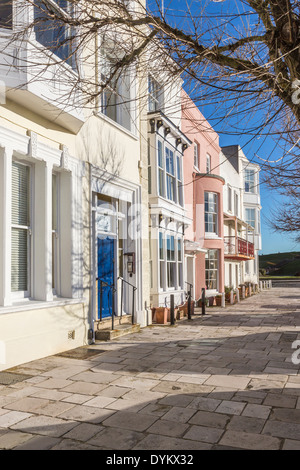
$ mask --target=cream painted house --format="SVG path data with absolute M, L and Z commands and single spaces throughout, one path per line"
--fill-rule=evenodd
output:
M 0 108 L 0 370 L 93 342 L 98 321 L 114 314 L 134 314 L 134 321 L 144 326 L 149 323 L 147 307 L 150 303 L 149 293 L 148 230 L 143 233 L 143 227 L 148 226 L 148 214 L 141 208 L 148 205 L 147 166 L 147 123 L 139 97 L 148 85 L 132 69 L 121 78 L 116 90 L 105 92 L 96 107 L 91 110 L 80 107 L 81 97 L 77 90 L 69 90 L 67 77 L 77 73 L 73 61 L 59 65 L 53 53 L 46 69 L 23 66 L 29 63 L 43 64 L 45 57 L 41 48 L 46 50 L 49 38 L 38 30 L 33 30 L 28 41 L 20 45 L 10 40 L 13 31 L 31 22 L 37 13 L 31 5 L 23 6 L 21 1 L 9 4 L 1 11 L 0 30 L 1 34 L 0 79 L 5 88 L 5 100 Z M 63 60 L 69 53 L 65 46 L 55 53 Z M 95 60 L 107 71 L 107 62 L 95 55 Z M 67 105 L 63 98 L 66 94 L 73 99 Z M 100 301 L 100 281 L 103 281 L 103 297 Z M 78 57 L 77 66 L 83 67 L 82 59 Z M 40 79 L 35 80 L 37 71 Z

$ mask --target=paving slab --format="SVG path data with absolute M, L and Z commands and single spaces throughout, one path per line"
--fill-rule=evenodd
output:
M 192 322 L 182 321 L 174 328 L 154 326 L 142 329 L 140 333 L 89 346 L 90 352 L 87 357 L 53 356 L 19 366 L 9 371 L 10 384 L 0 384 L 0 434 L 4 448 L 14 449 L 93 450 L 104 449 L 129 450 L 133 449 L 170 450 L 299 449 L 300 435 L 300 390 L 299 367 L 292 363 L 292 342 L 300 337 L 299 312 L 293 308 L 286 309 L 286 302 L 281 289 L 274 288 L 225 309 L 214 308 L 204 317 L 194 315 Z M 288 293 L 295 296 L 297 291 L 291 288 Z

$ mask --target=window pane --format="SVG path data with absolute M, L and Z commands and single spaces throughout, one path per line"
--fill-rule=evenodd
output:
M 12 224 L 16 225 L 27 226 L 29 225 L 29 167 L 15 162 L 13 162 L 12 167 Z
M 215 193 L 211 193 L 205 192 L 205 232 L 218 234 L 217 233 L 218 227 L 217 221 L 218 217 L 217 194 Z
M 211 169 L 211 159 L 209 154 L 207 154 L 206 157 L 206 172 L 209 173 L 210 173 Z
M 163 167 L 163 160 L 162 149 L 162 145 L 161 141 L 158 141 L 158 166 L 163 169 L 164 165 Z
M 11 288 L 13 292 L 20 291 L 28 291 L 28 255 L 29 233 L 29 203 L 30 199 L 29 184 L 29 167 L 13 161 L 12 166 L 12 226 L 13 224 L 11 235 L 12 246 L 11 259 Z
M 164 289 L 164 273 L 165 263 L 164 261 L 160 261 L 160 288 Z
M 57 230 L 57 186 L 57 175 L 53 174 L 52 177 L 52 230 Z
M 199 168 L 199 145 L 196 143 L 194 143 L 194 166 L 197 168 Z
M 162 88 L 159 84 L 153 77 L 149 76 L 148 79 L 148 101 L 149 111 L 156 111 L 162 108 Z
M 36 0 L 34 9 L 35 23 L 34 29 L 36 36 L 36 40 L 55 54 L 62 60 L 73 66 L 75 69 L 75 61 L 72 54 L 73 48 L 72 43 L 75 32 L 72 27 L 65 23 L 56 19 L 51 19 L 49 11 L 42 2 Z M 72 15 L 72 4 L 66 0 L 56 0 L 56 4 L 66 12 Z
M 181 240 L 178 240 L 178 261 L 181 262 L 182 260 L 182 254 L 181 247 L 182 243 Z
M 254 193 L 255 191 L 255 171 L 251 169 L 246 169 L 245 172 L 245 191 L 247 192 Z
M 12 27 L 12 0 L 5 0 L 1 2 L 0 7 L 0 26 L 2 27 L 11 29 Z
M 205 266 L 206 282 L 206 288 L 209 289 L 217 290 L 218 272 L 218 250 L 209 250 L 206 254 Z
M 175 176 L 174 159 L 174 155 L 172 151 L 167 148 L 166 149 L 166 169 L 167 173 L 169 173 L 173 176 Z
M 163 236 L 161 232 L 159 234 L 159 256 L 160 260 L 164 260 L 164 256 L 163 241 Z
M 27 291 L 28 289 L 28 230 L 24 229 L 18 229 L 12 228 L 12 240 L 11 267 L 11 288 L 12 292 L 23 291 Z

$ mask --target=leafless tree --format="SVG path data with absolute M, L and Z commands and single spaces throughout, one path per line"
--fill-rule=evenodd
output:
M 45 57 L 44 64 L 40 59 L 40 55 L 32 56 L 22 65 L 36 71 L 31 79 L 42 77 L 49 65 L 50 58 L 59 67 L 67 63 L 76 72 L 65 75 L 74 95 L 80 90 L 81 105 L 98 106 L 105 91 L 114 89 L 121 74 L 133 65 L 137 73 L 147 73 L 150 65 L 159 64 L 158 75 L 163 69 L 171 75 L 184 77 L 186 89 L 196 104 L 202 107 L 209 105 L 214 114 L 214 122 L 223 122 L 223 130 L 230 121 L 229 134 L 238 136 L 246 133 L 253 139 L 259 136 L 274 136 L 275 140 L 284 136 L 293 149 L 293 164 L 297 165 L 299 150 L 293 139 L 299 129 L 300 119 L 300 5 L 298 0 L 256 0 L 196 1 L 164 2 L 160 0 L 149 0 L 146 7 L 144 1 L 110 0 L 18 0 L 19 8 L 35 5 L 35 17 L 29 22 L 16 24 L 12 40 L 19 44 L 30 40 L 32 32 L 47 39 L 39 46 Z M 282 178 L 289 179 L 291 167 L 289 148 L 285 146 L 282 152 L 281 165 L 264 165 L 271 171 L 268 178 L 278 182 L 287 196 L 297 197 L 286 191 Z M 293 209 L 282 214 L 284 221 L 292 217 L 291 227 L 299 229 L 299 213 Z M 66 87 L 64 99 L 70 104 L 70 87 Z M 109 58 L 109 68 L 95 57 Z M 296 179 L 294 191 L 298 191 Z

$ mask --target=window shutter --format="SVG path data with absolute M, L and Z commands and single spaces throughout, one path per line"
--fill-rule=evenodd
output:
M 13 292 L 20 291 L 28 291 L 28 251 L 29 219 L 29 167 L 15 162 L 13 162 L 12 167 L 12 241 L 11 264 L 11 288 Z

